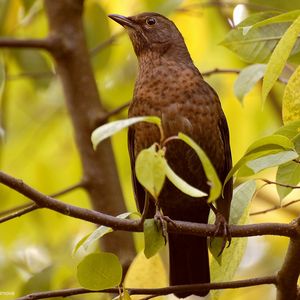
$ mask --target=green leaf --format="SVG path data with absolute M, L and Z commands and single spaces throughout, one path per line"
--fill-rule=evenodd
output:
M 298 154 L 294 151 L 283 151 L 283 152 L 272 154 L 252 160 L 247 163 L 247 166 L 255 173 L 257 173 L 264 169 L 276 166 L 278 166 L 294 159 L 298 157 Z
M 97 145 L 107 138 L 113 135 L 121 130 L 139 122 L 147 122 L 155 124 L 160 127 L 161 125 L 161 121 L 158 117 L 154 116 L 143 116 L 139 117 L 135 117 L 123 120 L 120 120 L 108 123 L 99 127 L 92 132 L 91 138 L 94 149 L 98 146 Z
M 101 238 L 105 235 L 113 231 L 114 230 L 110 227 L 105 226 L 101 225 L 103 226 L 99 226 L 96 230 L 82 238 L 76 245 L 74 249 L 73 254 L 74 254 L 78 251 L 80 247 L 83 247 L 85 251 L 86 250 L 88 249 L 90 245 Z M 140 213 L 136 212 L 127 212 L 117 216 L 117 218 L 124 219 L 126 219 L 131 216 L 135 214 L 140 216 Z
M 239 176 L 248 176 L 253 175 L 254 169 L 253 171 L 250 161 L 256 161 L 253 163 L 256 167 L 257 162 L 256 160 L 260 158 L 267 157 L 266 160 L 258 161 L 261 163 L 271 162 L 273 158 L 272 155 L 275 155 L 286 150 L 290 150 L 294 148 L 293 142 L 287 137 L 282 135 L 277 132 L 276 134 L 270 136 L 264 137 L 252 143 L 248 148 L 245 154 L 232 168 L 228 174 L 224 182 L 223 187 L 227 183 L 230 178 L 241 168 L 246 165 L 240 173 L 239 171 Z
M 254 180 L 250 180 L 241 184 L 234 189 L 233 194 L 233 198 L 231 206 L 230 215 L 230 219 L 229 223 L 238 225 L 247 224 L 249 208 L 251 201 L 256 189 L 256 183 Z
M 163 236 L 161 226 L 159 229 L 157 224 L 154 219 L 146 219 L 144 222 L 144 238 L 145 244 L 144 253 L 147 258 L 149 258 L 155 255 L 165 244 L 165 240 Z
M 294 145 L 292 141 L 288 138 L 282 135 L 276 134 L 268 136 L 259 139 L 251 144 L 248 148 L 246 152 L 246 154 L 248 154 L 256 152 L 265 150 L 276 149 L 289 150 L 294 148 Z
M 277 135 L 281 135 L 285 136 L 290 139 L 292 139 L 297 135 L 300 133 L 300 120 L 296 120 L 298 121 L 293 121 L 286 124 L 278 129 L 274 134 Z
M 297 67 L 297 68 L 290 78 L 285 88 L 282 105 L 282 113 L 283 121 L 285 124 L 291 121 L 295 121 L 300 120 L 300 66 Z
M 278 15 L 278 12 L 263 12 L 261 13 L 253 14 L 241 23 L 235 28 L 230 31 L 222 42 L 221 44 L 237 54 L 243 60 L 250 63 L 265 63 L 271 55 L 278 42 L 289 27 L 291 23 L 286 22 L 270 24 L 256 28 L 252 28 L 245 36 L 243 27 L 250 26 L 267 19 Z M 300 52 L 300 45 L 298 42 L 293 49 L 292 54 L 295 55 Z
M 88 234 L 86 235 L 77 242 L 73 250 L 72 255 L 75 255 L 78 251 L 80 248 L 91 234 Z
M 242 70 L 236 80 L 234 86 L 234 92 L 237 98 L 242 102 L 244 97 L 253 87 L 259 80 L 263 78 L 266 69 L 266 65 L 264 64 L 255 64 L 247 67 Z
M 243 27 L 243 31 L 245 35 L 246 34 L 251 30 L 254 28 L 260 27 L 271 24 L 277 23 L 288 22 L 292 22 L 299 17 L 300 13 L 300 10 L 295 10 L 290 12 L 289 12 L 278 15 L 258 22 L 253 25 Z
M 194 142 L 191 138 L 184 134 L 180 132 L 178 135 L 179 139 L 180 139 L 189 145 L 197 154 L 201 162 L 206 176 L 211 186 L 208 200 L 206 201 L 210 202 L 214 201 L 219 198 L 220 195 L 222 190 L 222 185 L 216 172 L 210 160 L 206 154 L 201 148 L 201 147 Z
M 295 146 L 296 153 L 297 152 L 300 156 L 300 133 L 296 135 L 292 140 Z
M 269 7 L 269 9 L 278 9 L 281 11 L 288 11 L 298 9 L 300 9 L 300 4 L 299 0 L 291 0 L 287 1 L 279 0 L 250 0 L 249 3 L 252 4 L 258 4 L 258 6 L 262 5 L 261 6 L 266 8 Z M 254 9 L 258 9 L 255 7 L 254 5 Z M 249 9 L 251 9 L 251 8 L 249 5 Z
M 156 151 L 156 146 L 152 145 L 150 148 L 142 150 L 138 155 L 136 159 L 135 166 L 136 177 L 143 187 L 157 200 L 164 183 L 166 174 L 165 167 L 166 166 L 165 161 L 164 155 L 162 151 Z
M 121 283 L 122 275 L 122 267 L 119 260 L 117 256 L 111 253 L 100 252 L 102 253 L 93 253 L 87 256 L 78 264 L 77 269 L 77 277 L 79 282 L 82 287 L 92 290 L 101 290 L 114 287 Z
M 268 94 L 280 75 L 291 52 L 295 44 L 297 39 L 300 32 L 300 15 L 287 30 L 284 34 L 276 47 L 273 52 L 268 63 L 267 67 L 263 81 L 262 92 L 262 99 L 264 103 Z
M 283 184 L 292 185 L 296 185 L 300 183 L 300 164 L 292 161 L 282 165 L 278 167 L 278 170 L 276 176 L 276 182 Z M 293 191 L 293 190 L 294 189 L 277 185 L 276 184 L 277 191 L 279 196 L 281 200 L 286 197 L 289 193 Z
M 221 264 L 215 259 L 211 261 L 210 269 L 211 271 L 211 281 L 214 282 L 231 281 L 241 261 L 245 251 L 247 244 L 247 238 L 233 238 L 230 247 L 225 249 L 221 256 Z M 240 185 L 234 189 L 232 203 L 231 202 L 230 224 L 241 225 L 248 223 L 249 211 L 251 200 L 255 192 L 256 186 L 255 182 L 251 180 L 244 183 Z M 218 299 L 219 291 L 211 291 L 211 299 Z M 220 261 L 220 258 L 217 259 Z
M 171 182 L 181 191 L 186 194 L 192 197 L 203 197 L 207 196 L 207 194 L 196 188 L 190 185 L 175 173 L 166 162 L 165 171 L 166 175 Z
M 227 175 L 223 185 L 224 187 L 226 184 L 233 175 L 242 167 L 246 165 L 246 163 L 250 161 L 258 158 L 261 157 L 276 153 L 283 151 L 278 149 L 276 150 L 268 150 L 260 151 L 244 155 L 245 156 L 241 157 L 239 161 L 235 164 Z M 246 173 L 248 174 L 247 171 Z M 241 174 L 240 175 L 241 177 Z

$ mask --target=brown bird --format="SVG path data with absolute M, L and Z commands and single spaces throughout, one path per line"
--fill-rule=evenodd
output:
M 161 118 L 164 132 L 166 138 L 177 135 L 180 131 L 186 134 L 202 147 L 209 157 L 223 183 L 232 165 L 228 127 L 217 93 L 203 79 L 199 71 L 194 65 L 181 34 L 173 22 L 160 14 L 147 12 L 135 16 L 127 17 L 119 15 L 108 16 L 126 28 L 138 59 L 139 68 L 132 101 L 129 110 L 129 117 L 154 115 Z M 175 234 L 168 234 L 170 265 L 170 285 L 205 283 L 210 282 L 210 276 L 207 243 L 207 238 L 198 236 Z M 164 215 L 174 220 L 202 223 L 207 223 L 210 208 L 205 198 L 193 198 L 181 192 L 167 179 L 159 196 L 159 205 Z M 190 184 L 209 194 L 210 187 L 199 159 L 193 150 L 183 142 L 178 140 L 173 140 L 167 144 L 166 158 L 171 168 L 182 178 Z M 135 168 L 135 159 L 141 150 L 149 147 L 154 143 L 160 141 L 160 134 L 158 129 L 155 125 L 146 123 L 138 123 L 129 129 L 128 139 L 135 195 L 140 211 L 143 211 L 145 200 L 145 191 L 137 180 L 134 172 Z M 223 216 L 223 221 L 228 222 L 232 192 L 232 181 L 225 186 L 224 195 L 217 200 L 218 217 Z M 155 206 L 154 201 L 150 201 L 147 217 L 153 217 L 155 213 Z M 200 296 L 205 296 L 210 290 L 194 293 Z M 179 297 L 186 297 L 192 293 L 175 293 Z

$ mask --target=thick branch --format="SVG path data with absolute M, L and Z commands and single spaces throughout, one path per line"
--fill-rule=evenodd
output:
M 228 282 L 224 282 L 201 284 L 183 285 L 173 286 L 162 288 L 126 288 L 131 295 L 166 295 L 171 294 L 177 292 L 197 292 L 208 289 L 212 290 L 229 289 L 245 287 L 276 283 L 276 276 L 267 276 L 269 277 L 253 278 L 244 280 L 240 280 Z M 53 291 L 45 292 L 34 293 L 17 299 L 19 300 L 23 300 L 44 299 L 54 297 L 66 297 L 74 295 L 84 294 L 91 293 L 112 293 L 119 294 L 119 288 L 113 288 L 100 291 L 91 291 L 86 289 L 80 288 L 75 288 L 73 289 L 69 289 Z
M 95 129 L 95 125 L 98 119 L 106 113 L 103 107 L 102 107 L 90 61 L 90 56 L 87 48 L 82 20 L 83 8 L 83 0 L 63 0 L 57 1 L 49 0 L 45 0 L 45 8 L 49 19 L 50 35 L 63 42 L 67 47 L 62 51 L 57 48 L 52 52 L 56 61 L 57 72 L 62 81 L 64 91 L 67 105 L 74 129 L 75 138 L 81 159 L 83 170 L 83 180 L 87 182 L 86 189 L 89 195 L 94 209 L 108 214 L 115 215 L 126 210 L 119 181 L 111 145 L 109 139 L 99 146 L 96 151 L 93 150 L 90 138 L 91 132 Z M 122 262 L 127 263 L 135 256 L 135 252 L 132 237 L 126 234 L 115 233 L 103 239 L 102 249 L 116 253 L 120 258 Z
M 300 261 L 299 257 L 300 249 L 300 238 L 298 237 L 296 238 L 291 238 L 285 259 L 283 264 L 277 276 L 277 300 L 287 300 L 285 299 L 293 300 L 297 300 L 297 282 L 299 277 L 300 271 Z M 295 222 L 298 227 L 299 225 L 299 220 L 293 222 Z
M 143 231 L 143 226 L 140 221 L 132 220 L 122 219 L 96 211 L 78 207 L 64 203 L 42 193 L 25 184 L 23 181 L 15 178 L 0 171 L 0 182 L 13 189 L 35 202 L 38 206 L 50 209 L 65 215 L 100 225 L 111 227 L 115 230 L 138 232 Z M 300 236 L 299 228 L 297 223 L 294 222 L 290 224 L 272 223 L 253 224 L 240 226 L 234 225 L 229 226 L 232 237 L 241 237 L 261 235 L 276 235 L 296 238 Z M 201 224 L 181 221 L 175 221 L 168 224 L 168 231 L 181 234 L 188 234 L 202 236 L 214 236 L 216 232 L 216 225 Z

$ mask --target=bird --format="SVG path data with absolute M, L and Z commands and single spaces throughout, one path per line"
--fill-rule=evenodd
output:
M 128 117 L 147 116 L 155 116 L 160 117 L 165 138 L 176 136 L 180 132 L 189 136 L 205 151 L 213 165 L 222 183 L 232 166 L 228 125 L 218 95 L 210 85 L 206 82 L 193 62 L 181 33 L 173 22 L 163 15 L 153 12 L 145 12 L 136 15 L 127 17 L 116 14 L 109 15 L 110 18 L 124 27 L 128 33 L 138 60 L 138 74 L 136 80 L 132 99 L 128 112 Z M 207 238 L 193 235 L 168 233 L 169 253 L 169 277 L 170 285 L 210 283 L 210 276 Z M 211 207 L 207 202 L 207 198 L 193 198 L 180 191 L 167 178 L 158 197 L 158 204 L 164 215 L 172 220 L 176 220 L 200 223 L 208 223 L 209 212 Z M 169 165 L 177 175 L 193 186 L 209 194 L 210 186 L 200 161 L 194 150 L 182 141 L 174 139 L 167 144 L 165 157 Z M 135 161 L 139 152 L 160 141 L 160 133 L 156 125 L 142 122 L 130 127 L 128 131 L 128 146 L 131 165 L 133 186 L 136 200 L 139 210 L 143 212 L 147 192 L 137 180 L 135 172 Z M 225 186 L 222 194 L 216 202 L 217 217 L 227 224 L 229 220 L 230 206 L 232 195 L 232 181 L 230 180 Z M 210 293 L 209 289 L 193 292 L 175 292 L 176 297 L 183 298 L 192 294 L 200 296 L 204 296 Z M 156 205 L 154 199 L 150 199 L 146 218 L 154 217 L 156 210 Z

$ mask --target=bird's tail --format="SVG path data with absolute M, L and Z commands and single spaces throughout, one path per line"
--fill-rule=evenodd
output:
M 207 238 L 189 235 L 169 234 L 169 243 L 170 275 L 170 285 L 194 284 L 201 283 L 210 283 L 209 261 L 208 257 Z M 176 297 L 183 298 L 193 294 L 203 297 L 209 293 L 209 289 L 204 291 L 195 293 L 175 293 Z

